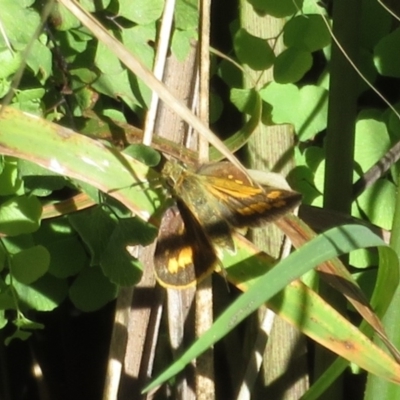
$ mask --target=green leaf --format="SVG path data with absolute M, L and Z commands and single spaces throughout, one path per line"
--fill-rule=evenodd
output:
M 23 50 L 30 41 L 40 23 L 40 17 L 37 11 L 29 7 L 33 2 L 27 1 L 1 0 L 1 22 L 3 31 L 15 50 Z M 4 40 L 3 35 L 0 35 L 0 47 L 7 47 Z
M 0 245 L 0 273 L 5 268 L 6 264 L 7 256 L 6 249 L 4 244 L 3 243 L 1 247 Z
M 69 297 L 76 307 L 81 310 L 87 312 L 98 310 L 106 304 L 115 299 L 118 291 L 116 285 L 112 283 L 105 277 L 100 268 L 96 267 L 86 268 L 81 271 L 71 286 L 69 292 Z
M 40 40 L 36 40 L 33 45 L 31 51 L 28 55 L 26 62 L 36 76 L 37 74 L 41 79 L 41 83 L 44 83 L 49 77 L 52 73 L 52 60 L 53 62 L 52 54 L 49 48 L 46 44 L 41 42 Z M 44 41 L 46 36 L 42 35 Z
M 386 126 L 386 124 L 377 120 L 377 116 L 373 113 L 365 112 L 359 115 L 359 119 L 356 124 L 356 132 L 354 156 L 355 160 L 361 168 L 363 173 L 364 173 L 373 165 L 388 151 L 391 146 L 391 141 Z
M 109 50 L 107 46 L 106 46 L 100 42 L 97 47 L 95 59 L 95 65 L 101 72 L 105 74 L 114 75 L 119 76 L 117 75 L 126 70 L 124 67 L 116 56 Z
M 156 41 L 156 26 L 153 22 L 153 24 L 144 25 L 140 25 L 133 27 L 129 29 L 124 29 L 122 33 L 122 41 L 127 48 L 140 60 L 150 69 L 153 67 L 154 53 L 154 48 L 149 44 Z
M 124 153 L 129 155 L 132 157 L 148 166 L 153 167 L 158 165 L 161 159 L 161 156 L 159 152 L 148 146 L 141 144 L 132 144 L 124 149 Z
M 111 0 L 99 0 L 95 2 L 91 0 L 80 0 L 80 4 L 88 11 L 90 12 L 94 12 L 107 9 L 107 8 L 110 4 Z
M 362 211 L 368 218 L 371 223 L 385 229 L 390 230 L 392 226 L 395 207 L 397 187 L 391 182 L 385 179 L 380 179 L 372 186 L 367 188 L 357 200 L 357 204 Z
M 375 46 L 374 51 L 374 63 L 378 71 L 381 75 L 393 77 L 400 77 L 400 60 L 397 56 L 397 52 L 399 48 L 400 44 L 400 28 L 398 28 L 392 32 L 388 35 L 381 39 L 379 43 Z
M 238 88 L 242 86 L 242 79 L 243 79 L 241 71 L 231 62 L 227 60 L 222 60 L 222 61 L 219 66 L 218 74 L 225 83 L 230 87 L 234 88 L 234 87 Z
M 59 176 L 32 176 L 23 177 L 25 192 L 31 195 L 39 197 L 45 197 L 50 195 L 54 191 L 59 190 L 63 188 L 68 184 L 67 180 L 63 177 Z
M 83 267 L 89 263 L 88 257 L 80 239 L 70 226 L 66 217 L 51 220 L 43 223 L 39 231 L 34 234 L 35 242 L 46 247 L 50 255 L 51 259 L 49 273 L 58 278 L 66 278 L 74 275 L 80 271 Z
M 177 0 L 175 8 L 175 19 L 174 17 L 175 28 L 182 30 L 198 30 L 198 17 L 199 19 L 198 2 L 195 0 Z
M 263 14 L 267 14 L 277 18 L 281 18 L 290 16 L 296 13 L 302 9 L 303 0 L 249 0 L 249 3 L 253 5 L 254 9 L 259 13 Z
M 298 89 L 295 85 L 291 84 L 282 85 L 277 83 L 272 82 L 261 90 L 260 94 L 263 100 L 272 105 L 272 119 L 274 123 L 279 124 L 290 123 L 294 125 L 297 135 L 302 142 L 310 139 L 326 128 L 327 114 L 328 92 L 323 88 L 312 85 L 308 85 Z
M 159 19 L 162 13 L 164 5 L 164 0 L 137 0 L 133 1 L 129 0 L 119 0 L 119 15 L 140 25 L 148 24 L 155 21 Z
M 101 74 L 99 78 L 92 85 L 94 89 L 112 98 L 118 99 L 118 97 L 124 100 L 124 101 L 131 109 L 135 109 L 138 106 L 144 108 L 146 104 L 144 100 L 148 101 L 148 95 L 145 100 L 137 93 L 133 93 L 131 89 L 131 81 L 128 72 L 125 70 L 123 70 L 118 73 Z M 135 78 L 132 79 L 135 81 Z
M 142 275 L 142 266 L 140 262 L 135 259 L 127 250 L 127 246 L 139 244 L 146 245 L 152 242 L 155 238 L 157 234 L 157 229 L 137 218 L 129 218 L 121 220 L 110 236 L 107 246 L 102 254 L 100 265 L 101 265 L 104 275 L 108 277 L 112 282 L 118 285 L 125 286 L 136 284 L 140 279 Z
M 218 120 L 221 116 L 224 108 L 224 105 L 223 101 L 219 95 L 213 92 L 210 92 L 210 109 L 209 120 L 210 124 L 212 124 L 218 121 Z
M 5 318 L 5 313 L 2 309 L 0 312 L 0 329 L 2 329 L 7 325 L 8 321 L 9 320 Z
M 70 222 L 74 229 L 78 232 L 85 244 L 88 248 L 91 256 L 91 260 L 90 265 L 94 266 L 99 264 L 104 250 L 107 246 L 111 234 L 117 225 L 116 221 L 99 206 L 97 206 L 83 212 L 72 214 L 68 217 Z
M 20 305 L 24 309 L 28 310 L 47 311 L 51 311 L 58 307 L 68 294 L 68 286 L 66 280 L 58 279 L 48 274 L 47 274 L 30 285 L 26 285 L 15 280 L 13 280 L 13 286 L 17 293 Z
M 7 254 L 15 254 L 21 251 L 34 246 L 36 244 L 33 239 L 33 235 L 29 234 L 22 234 L 20 235 L 11 237 L 9 236 L 2 238 L 2 244 Z
M 140 262 L 132 257 L 126 249 L 122 248 L 118 242 L 114 239 L 109 244 L 103 253 L 100 265 L 105 276 L 113 283 L 122 286 L 129 286 L 137 284 L 141 279 L 143 267 Z
M 9 77 L 17 71 L 20 66 L 22 61 L 20 53 L 12 53 L 9 49 L 5 48 L 0 51 L 0 79 L 5 79 Z
M 197 30 L 183 30 L 175 29 L 173 35 L 171 45 L 171 51 L 179 61 L 184 62 L 190 51 L 191 47 L 191 42 L 197 39 Z
M 49 267 L 50 259 L 50 255 L 46 248 L 40 245 L 38 245 L 13 255 L 10 259 L 10 269 L 13 277 L 18 280 L 18 281 L 27 285 L 31 284 L 46 273 Z
M 12 101 L 13 107 L 21 110 L 27 112 L 37 115 L 42 115 L 42 102 L 41 100 L 44 95 L 46 91 L 42 88 L 37 88 L 35 89 L 29 89 L 21 91 L 18 91 Z
M 29 338 L 32 334 L 32 332 L 22 330 L 18 329 L 10 336 L 5 339 L 5 345 L 8 346 L 11 342 L 14 339 L 18 339 L 23 341 L 29 339 Z
M 17 305 L 14 296 L 13 298 L 12 288 L 9 286 L 5 286 L 0 294 L 0 310 L 4 310 L 15 309 L 17 308 Z
M 308 15 L 299 16 L 292 19 L 287 22 L 284 27 L 284 35 L 283 33 L 284 42 L 287 47 L 294 47 L 309 52 L 313 52 L 322 49 L 330 44 L 331 38 L 328 30 L 323 19 L 320 15 Z
M 18 164 L 18 160 L 10 157 L 6 157 L 3 165 L 3 169 L 0 175 L 0 196 L 14 195 L 20 193 L 23 185 L 21 184 L 23 183 L 19 175 Z
M 31 233 L 37 230 L 40 225 L 40 218 L 42 211 L 42 206 L 36 197 L 30 196 L 19 196 L 6 201 L 0 205 L 0 232 L 1 232 L 7 235 L 13 236 L 25 233 Z
M 53 6 L 51 15 L 54 22 L 54 26 L 57 30 L 62 31 L 68 31 L 74 28 L 79 28 L 80 24 L 79 20 L 68 10 L 60 3 L 56 2 Z
M 242 28 L 237 31 L 234 37 L 234 48 L 237 56 L 241 63 L 246 64 L 254 70 L 264 70 L 269 68 L 273 63 L 275 57 L 273 51 L 266 40 L 252 35 Z
M 257 92 L 253 89 L 241 89 L 233 88 L 230 95 L 230 99 L 235 106 L 242 112 L 248 114 L 253 114 L 254 111 L 257 105 L 258 100 L 258 96 Z
M 366 49 L 370 52 L 380 39 L 390 32 L 392 28 L 391 22 L 392 18 L 390 14 L 379 2 L 368 0 L 362 0 L 362 6 L 361 25 L 359 28 L 359 35 L 360 47 Z
M 118 220 L 118 223 L 114 220 L 99 207 L 84 212 L 69 216 L 72 225 L 78 231 L 88 247 L 92 257 L 91 265 L 101 265 L 104 275 L 110 279 L 113 283 L 120 285 L 131 285 L 137 283 L 141 276 L 142 270 L 140 263 L 131 256 L 125 248 L 129 245 L 135 245 L 139 244 L 144 245 L 151 243 L 155 238 L 157 234 L 157 229 L 137 218 L 125 218 Z
M 92 85 L 92 88 L 113 98 L 122 98 L 130 108 L 135 109 L 138 105 L 144 108 L 149 102 L 151 92 L 144 84 L 135 77 L 130 75 L 125 68 L 111 51 L 99 41 L 94 62 L 102 73 Z M 148 34 L 148 26 L 139 26 L 123 31 L 123 43 L 145 64 L 152 63 L 154 50 L 150 48 L 149 44 L 137 39 L 136 33 L 140 31 L 144 31 Z
M 312 56 L 310 52 L 299 49 L 298 48 L 290 47 L 279 54 L 276 58 L 274 65 L 274 80 L 278 83 L 282 84 L 289 83 L 293 83 L 298 81 L 309 71 L 312 66 Z
M 43 329 L 44 327 L 44 325 L 31 320 L 22 315 L 19 315 L 13 322 L 15 326 L 16 326 L 20 329 Z
M 117 229 L 113 231 L 113 236 L 115 236 L 117 241 L 123 246 L 141 244 L 139 245 L 145 246 L 153 242 L 157 236 L 159 230 L 152 225 L 136 217 L 131 218 L 125 218 L 120 220 L 118 224 Z
M 360 250 L 353 251 L 350 255 L 349 259 L 349 263 L 352 267 L 359 268 L 365 268 L 369 267 L 378 263 L 378 258 L 376 253 L 367 249 L 358 249 Z M 370 281 L 371 285 L 376 283 L 374 282 L 376 281 Z M 356 213 L 352 214 L 353 215 L 357 215 Z
M 64 179 L 66 179 L 64 177 L 57 173 L 53 172 L 48 169 L 44 168 L 37 164 L 33 162 L 27 161 L 29 160 L 18 159 L 18 165 L 19 173 L 20 173 L 22 177 L 33 176 L 38 176 L 42 177 L 47 176 L 58 177 Z M 61 188 L 63 186 L 58 186 L 57 189 Z
M 73 55 L 69 57 L 67 55 L 66 60 L 72 62 L 76 62 L 80 68 L 87 70 L 87 64 L 88 60 L 92 60 L 94 56 L 95 46 L 91 41 L 93 38 L 91 34 L 87 32 L 77 29 L 73 29 L 66 32 L 60 33 L 60 35 L 63 39 L 62 40 L 68 43 L 68 49 Z M 81 61 L 84 57 L 86 60 L 86 64 Z M 91 74 L 94 74 L 93 70 Z

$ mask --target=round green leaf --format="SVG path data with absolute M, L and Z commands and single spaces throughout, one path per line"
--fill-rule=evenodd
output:
M 137 284 L 140 280 L 142 275 L 142 267 L 140 262 L 132 257 L 125 249 L 121 250 L 120 246 L 113 241 L 105 250 L 100 265 L 105 276 L 110 279 L 111 282 L 121 286 L 129 286 Z
M 46 246 L 51 256 L 51 261 L 49 273 L 58 278 L 64 278 L 75 275 L 79 271 L 86 265 L 89 263 L 88 256 L 82 243 L 77 235 L 55 235 L 54 240 Z
M 80 23 L 78 19 L 61 4 L 57 2 L 54 4 L 53 9 L 51 14 L 54 26 L 57 30 L 62 31 L 67 31 L 80 26 Z
M 70 287 L 69 296 L 71 300 L 78 309 L 87 312 L 94 311 L 102 307 L 116 297 L 118 291 L 117 286 L 109 281 L 103 274 L 100 268 L 95 267 L 91 268 L 87 268 L 83 269 Z
M 293 83 L 299 81 L 303 77 L 305 73 L 309 71 L 312 66 L 312 56 L 310 52 L 302 50 L 292 47 L 290 47 L 278 55 L 275 61 L 274 66 L 274 80 L 278 83 L 284 84 L 287 83 Z
M 375 115 L 363 113 L 360 119 L 357 121 L 356 126 L 355 147 L 354 156 L 355 160 L 361 168 L 364 173 L 373 165 L 389 150 L 391 143 L 386 124 L 377 120 Z
M 198 30 L 198 4 L 197 0 L 177 0 L 175 8 L 175 16 L 174 20 L 175 28 L 182 30 Z
M 380 179 L 372 186 L 366 189 L 358 199 L 357 202 L 358 206 L 373 224 L 388 230 L 390 230 L 392 226 L 396 199 L 396 186 L 388 180 L 384 179 Z
M 14 50 L 19 50 L 25 49 L 26 45 L 30 42 L 36 30 L 40 23 L 40 13 L 29 6 L 33 3 L 30 1 L 1 0 L 1 22 L 3 34 L 0 37 L 0 48 L 7 47 L 3 38 L 4 34 L 11 43 Z M 15 17 L 19 18 L 17 21 Z
M 312 52 L 323 48 L 330 44 L 330 35 L 324 21 L 320 15 L 309 15 L 303 16 L 303 15 L 294 18 L 286 23 L 284 29 L 284 41 L 287 47 L 295 47 L 302 50 Z
M 242 112 L 249 114 L 253 114 L 258 102 L 258 93 L 253 89 L 243 89 L 233 88 L 230 95 L 230 99 L 235 106 Z
M 123 153 L 127 154 L 141 162 L 149 166 L 153 167 L 159 164 L 161 157 L 160 153 L 152 148 L 143 144 L 132 144 L 125 148 Z
M 133 1 L 129 0 L 119 0 L 119 15 L 128 19 L 138 24 L 143 25 L 148 24 L 157 20 L 161 15 L 163 10 L 164 4 L 163 0 L 137 0 Z
M 35 231 L 39 228 L 42 209 L 41 205 L 37 198 L 32 196 L 22 196 L 18 197 L 15 197 L 7 201 L 0 205 L 0 232 L 12 236 L 27 233 L 31 233 Z
M 237 56 L 241 63 L 246 64 L 254 70 L 263 70 L 269 68 L 272 64 L 275 57 L 273 51 L 266 40 L 252 35 L 244 29 L 239 29 L 236 33 L 234 39 L 234 48 Z
M 12 276 L 20 282 L 29 285 L 45 274 L 49 268 L 50 260 L 50 255 L 46 248 L 40 245 L 38 245 L 22 251 L 12 256 L 10 260 L 11 264 L 11 270 Z
M 47 274 L 30 285 L 26 285 L 16 280 L 13 281 L 13 286 L 17 293 L 21 308 L 40 311 L 51 311 L 58 306 L 64 300 L 67 295 L 68 290 L 67 281 L 59 279 Z
M 323 88 L 312 85 L 308 85 L 298 89 L 294 84 L 288 84 L 284 85 L 273 82 L 260 90 L 260 94 L 263 100 L 273 106 L 272 119 L 274 123 L 279 124 L 290 123 L 294 125 L 296 133 L 301 141 L 308 140 L 326 128 L 327 114 L 327 99 L 328 101 L 327 91 Z
M 398 50 L 400 46 L 400 27 L 388 35 L 383 38 L 375 47 L 374 52 L 374 62 L 377 69 L 379 73 L 385 76 L 400 77 L 400 59 L 398 56 Z

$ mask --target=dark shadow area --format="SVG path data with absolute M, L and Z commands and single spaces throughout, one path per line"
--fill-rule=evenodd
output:
M 47 394 L 49 399 L 66 400 L 100 400 L 102 396 L 115 303 L 113 302 L 96 312 L 90 313 L 83 313 L 77 310 L 70 302 L 67 301 L 51 313 L 36 313 L 34 319 L 45 325 L 45 329 L 35 331 L 28 341 L 13 340 L 8 347 L 2 345 L 4 374 L 6 374 L 9 388 L 2 388 L 0 392 L 8 391 L 10 400 L 35 400 L 44 398 L 39 396 L 41 391 Z M 43 376 L 42 380 L 34 377 L 33 373 L 33 367 L 35 363 L 39 363 Z M 4 383 L 5 379 L 0 380 Z

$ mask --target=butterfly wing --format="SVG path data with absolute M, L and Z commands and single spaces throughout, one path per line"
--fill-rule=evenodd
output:
M 220 199 L 216 198 L 211 191 L 206 177 L 195 174 L 188 174 L 179 186 L 175 186 L 176 197 L 181 199 L 190 211 L 192 216 L 202 228 L 215 246 L 233 251 L 236 249 L 231 235 L 232 228 L 226 220 L 220 206 Z
M 277 219 L 299 204 L 301 197 L 299 193 L 288 190 L 266 186 L 259 186 L 254 184 L 245 174 L 229 163 L 223 163 L 224 178 L 221 178 L 221 162 L 216 170 L 214 163 L 202 167 L 201 172 L 206 180 L 208 189 L 211 195 L 219 200 L 219 212 L 226 221 L 234 228 L 240 228 L 252 226 L 257 226 Z
M 167 210 L 164 215 L 161 224 L 155 254 L 154 266 L 156 279 L 164 287 L 183 289 L 194 285 L 212 273 L 218 262 L 218 258 L 210 241 L 202 227 L 182 200 L 177 199 L 177 207 L 172 207 Z

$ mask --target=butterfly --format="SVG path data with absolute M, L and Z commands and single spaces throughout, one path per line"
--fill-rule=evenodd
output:
M 243 172 L 227 161 L 202 165 L 196 172 L 175 161 L 167 161 L 162 171 L 162 175 L 170 189 L 172 196 L 176 200 L 176 205 L 166 210 L 161 223 L 155 254 L 154 266 L 156 279 L 164 287 L 183 289 L 195 285 L 211 273 L 220 262 L 217 249 L 225 249 L 234 252 L 235 246 L 231 233 L 249 227 L 254 227 L 277 219 L 298 205 L 302 196 L 294 191 L 256 184 Z

